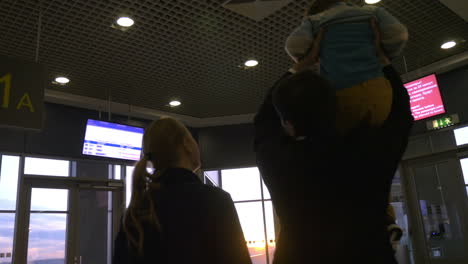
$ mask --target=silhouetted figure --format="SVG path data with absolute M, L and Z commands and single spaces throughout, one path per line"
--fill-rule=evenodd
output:
M 366 18 L 367 25 L 361 24 L 370 35 L 366 45 L 376 46 L 363 57 L 376 56 L 372 60 L 381 72 L 375 74 L 384 76 L 389 82 L 380 79 L 390 90 L 391 97 L 386 106 L 389 112 L 377 118 L 368 103 L 363 112 L 359 107 L 345 111 L 337 87 L 348 81 L 346 74 L 340 75 L 338 71 L 327 72 L 329 81 L 307 69 L 323 68 L 322 40 L 329 38 L 329 31 L 322 29 L 314 33 L 306 32 L 306 37 L 312 35 L 312 41 L 303 51 L 308 53 L 301 58 L 296 58 L 297 64 L 277 82 L 267 95 L 255 119 L 255 148 L 258 166 L 271 195 L 281 226 L 274 260 L 274 264 L 293 263 L 395 263 L 386 220 L 388 200 L 393 177 L 407 145 L 409 133 L 413 123 L 409 102 L 409 97 L 399 75 L 393 68 L 381 44 L 381 33 L 375 20 Z M 335 59 L 340 60 L 339 56 L 354 56 L 354 48 L 337 53 L 330 53 Z M 337 8 L 348 8 L 344 3 L 338 3 Z M 352 113 L 347 121 L 347 113 Z M 337 37 L 334 31 L 331 37 Z M 344 65 L 348 70 L 350 65 Z M 352 97 L 351 103 L 356 102 Z
M 270 192 L 274 206 L 280 221 L 281 228 L 278 240 L 274 263 L 395 263 L 386 223 L 386 212 L 392 179 L 406 147 L 408 136 L 413 120 L 410 112 L 408 95 L 399 76 L 390 65 L 383 70 L 393 85 L 394 94 L 392 111 L 382 127 L 371 128 L 365 124 L 354 130 L 344 139 L 338 137 L 334 128 L 334 98 L 332 90 L 327 81 L 311 72 L 304 72 L 293 75 L 288 73 L 267 96 L 255 119 L 255 147 L 259 169 Z
M 193 263 L 213 264 L 226 263 L 230 264 L 251 263 L 246 244 L 234 205 L 229 194 L 216 187 L 204 185 L 193 171 L 199 170 L 200 164 L 200 156 L 197 144 L 185 126 L 173 119 L 162 119 L 152 123 L 146 130 L 143 139 L 143 157 L 136 165 L 133 175 L 131 202 L 125 214 L 121 228 L 115 242 L 114 264 L 178 263 L 182 264 Z M 154 173 L 147 173 L 147 163 L 152 163 L 156 169 Z

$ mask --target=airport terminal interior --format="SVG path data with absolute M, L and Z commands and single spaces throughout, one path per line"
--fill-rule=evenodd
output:
M 279 224 L 269 192 L 258 170 L 253 145 L 253 119 L 268 90 L 293 64 L 284 49 L 286 38 L 301 22 L 305 9 L 315 0 L 157 0 L 0 0 L 0 263 L 30 264 L 111 264 L 115 240 L 124 213 L 130 202 L 134 165 L 141 156 L 143 131 L 151 121 L 171 116 L 186 125 L 198 143 L 201 154 L 202 167 L 198 175 L 204 184 L 216 186 L 231 194 L 253 264 L 273 264 Z M 366 0 L 367 4 L 384 7 L 409 28 L 409 42 L 401 55 L 391 62 L 401 75 L 410 96 L 412 113 L 415 119 L 408 146 L 392 184 L 390 201 L 395 211 L 396 223 L 404 231 L 395 253 L 399 264 L 450 263 L 468 263 L 468 3 L 464 0 Z M 349 177 L 360 177 L 358 171 L 349 173 Z M 322 124 L 318 122 L 314 125 L 320 130 Z

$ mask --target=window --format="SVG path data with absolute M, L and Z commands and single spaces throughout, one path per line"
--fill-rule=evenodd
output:
M 1 156 L 0 179 L 0 210 L 16 210 L 16 203 L 18 182 L 19 166 L 19 157 L 13 156 L 7 156 L 3 155 L 5 156 Z
M 222 173 L 222 187 L 225 191 L 229 192 L 234 202 L 235 201 L 261 200 L 261 184 L 259 176 L 258 168 L 247 168 L 245 169 L 223 170 Z
M 25 159 L 24 174 L 33 175 L 53 176 L 66 177 L 70 176 L 70 161 L 62 160 L 50 159 L 38 158 L 26 157 Z
M 207 171 L 205 172 L 204 173 L 204 183 L 207 184 L 220 187 L 219 176 L 219 171 Z
M 33 188 L 31 192 L 31 204 L 29 230 L 28 249 L 27 257 L 28 263 L 35 263 L 51 261 L 56 261 L 53 263 L 64 263 L 65 256 L 65 252 L 68 210 L 68 189 L 51 189 Z
M 33 188 L 31 195 L 31 211 L 68 211 L 68 189 L 51 189 Z
M 30 217 L 28 250 L 27 257 L 28 263 L 65 263 L 66 239 L 67 213 L 61 213 L 57 214 L 49 213 L 31 213 Z
M 464 128 L 455 129 L 454 132 L 457 146 L 459 146 L 463 145 L 468 144 L 468 127 L 464 127 Z
M 16 212 L 18 181 L 20 157 L 14 156 L 0 155 L 0 263 L 11 263 L 13 251 L 14 231 Z
M 132 189 L 132 183 L 134 167 L 132 166 L 126 166 L 126 176 L 125 180 L 126 192 L 125 194 L 126 198 L 126 206 L 128 209 L 129 204 L 130 204 Z
M 3 254 L 4 258 L 0 258 L 0 263 L 12 263 L 13 244 L 14 238 L 15 213 L 0 213 L 0 254 Z
M 257 167 L 227 170 L 221 170 L 221 188 L 230 193 L 235 205 L 253 264 L 267 264 L 272 263 L 276 243 L 275 239 L 274 216 L 273 208 L 270 195 L 260 176 Z M 216 174 L 210 171 L 210 179 Z
M 121 180 L 121 166 L 119 165 L 114 165 L 114 179 L 117 180 Z
M 466 189 L 468 195 L 468 158 L 466 158 L 461 160 L 460 159 L 462 170 L 463 175 Z

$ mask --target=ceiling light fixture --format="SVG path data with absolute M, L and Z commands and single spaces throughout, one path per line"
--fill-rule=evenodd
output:
M 458 44 L 454 41 L 449 41 L 441 45 L 441 48 L 444 49 L 450 49 L 456 46 Z
M 71 81 L 67 78 L 62 76 L 58 77 L 55 78 L 55 83 L 61 84 L 63 85 L 68 83 Z
M 260 63 L 256 60 L 249 60 L 247 61 L 243 64 L 247 67 L 254 67 L 258 65 Z
M 368 4 L 375 4 L 381 1 L 382 0 L 366 0 L 364 1 Z
M 132 27 L 130 26 L 134 25 L 134 21 L 133 19 L 129 17 L 123 16 L 124 17 L 119 17 L 116 22 L 119 26 L 126 27 Z
M 172 107 L 176 107 L 181 105 L 181 102 L 179 101 L 173 100 L 175 101 L 172 101 L 168 104 Z

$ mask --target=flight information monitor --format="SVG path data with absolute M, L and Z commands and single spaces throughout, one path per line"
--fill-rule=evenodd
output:
M 142 140 L 144 129 L 139 127 L 129 126 L 120 124 L 101 121 L 89 119 L 87 122 L 86 130 L 82 153 L 86 155 L 129 160 L 139 160 L 140 158 L 142 147 Z

